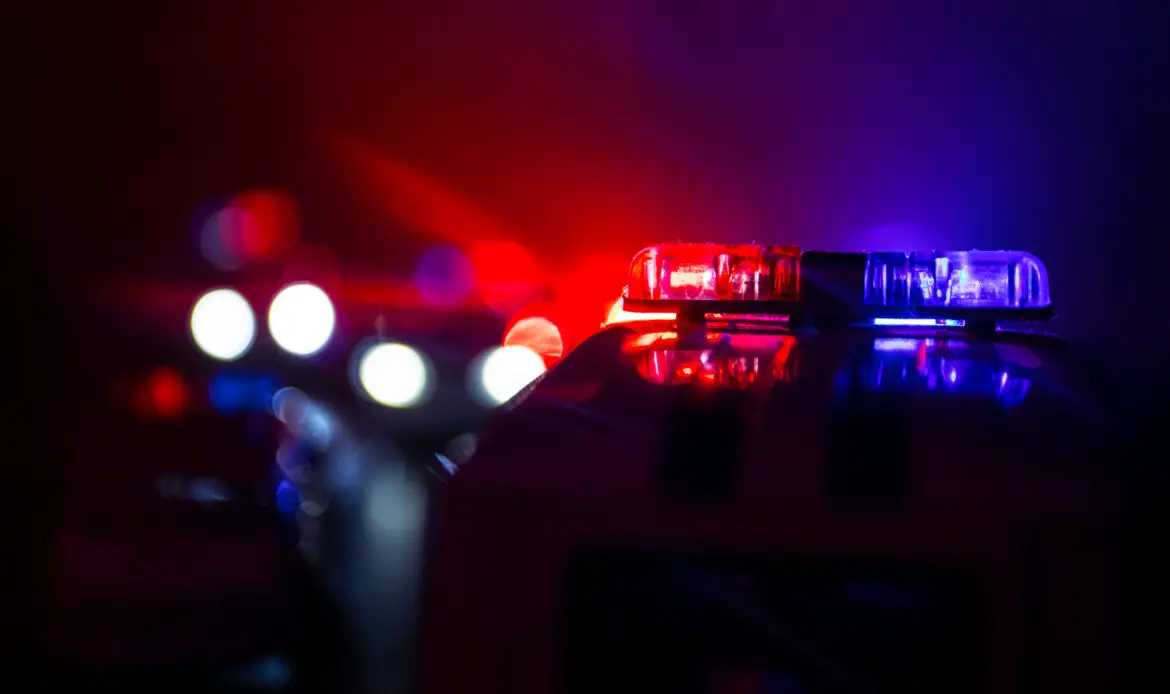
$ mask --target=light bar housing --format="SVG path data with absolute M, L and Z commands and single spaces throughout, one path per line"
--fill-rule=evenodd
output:
M 857 323 L 961 327 L 994 326 L 996 322 L 1048 320 L 1053 314 L 1046 267 L 1034 254 L 1018 251 L 993 251 L 848 253 L 808 251 L 792 246 L 697 243 L 653 245 L 640 251 L 632 262 L 621 310 L 628 314 L 676 313 L 679 319 L 704 321 L 714 315 L 788 315 L 791 325 Z

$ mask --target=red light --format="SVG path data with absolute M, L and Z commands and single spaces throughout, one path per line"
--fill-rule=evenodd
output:
M 703 244 L 668 244 L 646 248 L 636 256 L 630 268 L 627 292 L 630 299 L 653 300 L 787 300 L 796 299 L 799 289 L 799 264 L 802 251 L 798 247 L 779 246 L 731 245 L 707 243 Z
M 299 215 L 295 202 L 288 196 L 277 192 L 265 191 L 246 192 L 236 197 L 234 205 L 245 212 L 244 225 L 239 229 L 238 246 L 247 260 L 265 260 L 270 259 L 290 249 L 297 243 L 300 233 Z
M 136 403 L 139 414 L 145 417 L 172 419 L 180 417 L 188 406 L 188 389 L 181 375 L 174 370 L 166 367 L 160 367 L 152 372 L 143 385 L 136 399 Z
M 500 313 L 510 313 L 530 302 L 543 280 L 543 271 L 530 251 L 522 245 L 512 242 L 486 241 L 473 243 L 469 252 L 478 288 L 485 304 Z

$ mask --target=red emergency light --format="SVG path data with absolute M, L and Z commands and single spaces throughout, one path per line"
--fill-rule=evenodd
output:
M 796 300 L 799 296 L 800 248 L 789 246 L 728 245 L 711 243 L 651 246 L 638 253 L 631 266 L 626 296 L 630 300 Z

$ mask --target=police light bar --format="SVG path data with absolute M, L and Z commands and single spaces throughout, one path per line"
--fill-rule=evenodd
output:
M 708 320 L 716 316 L 756 315 L 789 316 L 796 325 L 803 320 L 932 327 L 961 327 L 970 322 L 993 325 L 997 321 L 1046 320 L 1053 315 L 1046 268 L 1035 255 L 1018 251 L 998 251 L 845 253 L 806 251 L 794 246 L 772 246 L 681 243 L 651 246 L 636 254 L 631 267 L 622 309 L 627 314 L 677 312 L 680 316 Z

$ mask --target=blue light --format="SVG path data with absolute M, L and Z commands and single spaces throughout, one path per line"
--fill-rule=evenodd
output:
M 287 479 L 283 479 L 279 484 L 276 490 L 276 503 L 277 507 L 282 514 L 286 516 L 292 515 L 299 507 L 301 500 L 301 492 L 294 483 Z
M 933 307 L 1003 309 L 1043 309 L 1051 306 L 1048 277 L 1044 264 L 1035 255 L 1018 251 L 963 251 L 957 252 L 893 253 L 871 253 L 867 263 L 865 286 L 866 304 L 893 307 Z
M 276 377 L 270 375 L 235 372 L 224 372 L 213 377 L 209 389 L 209 397 L 212 407 L 222 414 L 236 414 L 248 412 L 263 412 L 267 411 L 274 395 L 280 387 Z
M 963 320 L 947 319 L 935 318 L 875 318 L 872 325 L 880 326 L 921 327 L 964 327 L 967 321 Z

